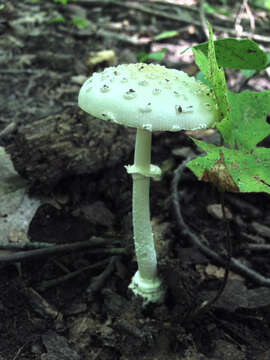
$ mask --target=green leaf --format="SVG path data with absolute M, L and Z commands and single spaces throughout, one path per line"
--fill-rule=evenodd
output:
M 192 46 L 190 46 L 186 48 L 180 52 L 180 55 L 182 55 L 188 51 L 190 49 L 192 49 Z
M 216 14 L 218 13 L 226 16 L 230 16 L 231 15 L 229 11 L 219 6 L 214 6 L 206 2 L 204 4 L 204 9 L 206 13 L 211 14 Z
M 48 19 L 47 23 L 49 24 L 56 23 L 62 23 L 66 22 L 66 19 L 64 17 L 60 16 L 56 17 L 55 17 Z
M 168 49 L 164 48 L 160 50 L 149 54 L 148 57 L 148 59 L 158 61 L 162 61 L 165 55 L 168 51 Z
M 264 69 L 267 63 L 267 57 L 266 53 L 259 48 L 258 44 L 251 40 L 247 39 L 242 39 L 227 38 L 214 41 L 217 60 L 219 66 L 224 67 L 235 69 L 247 69 L 260 70 Z M 203 52 L 207 57 L 208 49 L 208 43 L 206 42 L 195 46 L 194 48 Z
M 72 17 L 71 22 L 73 26 L 74 24 L 77 28 L 81 28 L 82 29 L 87 27 L 88 25 L 88 21 L 84 19 L 76 17 Z
M 198 72 L 197 72 L 195 76 L 197 80 L 201 81 L 203 83 L 209 87 L 210 89 L 211 87 L 211 86 L 210 82 L 206 79 L 201 71 L 200 71 Z
M 159 62 L 162 61 L 165 55 L 168 51 L 168 49 L 164 48 L 160 50 L 152 53 L 148 54 L 144 52 L 138 52 L 136 56 L 139 62 L 144 62 L 148 60 L 154 60 Z
M 158 41 L 161 40 L 174 37 L 178 35 L 179 35 L 179 31 L 165 31 L 167 32 L 163 32 L 159 34 L 154 37 L 154 40 Z
M 190 161 L 187 165 L 200 180 L 211 182 L 219 188 L 226 191 L 235 192 L 263 192 L 270 193 L 270 149 L 261 147 L 255 149 L 249 153 L 235 149 L 231 149 L 221 146 L 217 146 L 193 139 L 194 142 L 200 147 L 207 152 L 207 155 Z
M 227 142 L 233 149 L 234 147 L 246 151 L 250 151 L 261 141 L 270 134 L 270 126 L 266 121 L 266 117 L 270 112 L 270 90 L 261 92 L 255 92 L 247 90 L 241 93 L 228 92 L 233 126 L 230 136 L 227 140 Z
M 196 47 L 192 48 L 196 64 L 200 69 L 202 73 L 204 78 L 210 83 L 218 106 L 218 111 L 219 113 L 217 123 L 216 125 L 219 130 L 223 132 L 225 141 L 230 137 L 231 123 L 232 122 L 228 100 L 227 95 L 226 81 L 225 77 L 224 70 L 220 68 L 217 63 L 215 52 L 215 47 L 213 39 L 212 27 L 208 24 L 209 28 L 209 32 L 208 53 L 207 51 L 208 59 L 206 56 L 201 50 Z
M 218 105 L 219 115 L 218 124 L 226 120 L 228 124 L 231 122 L 229 104 L 228 105 L 226 82 L 224 70 L 219 67 L 217 63 L 215 52 L 215 47 L 213 39 L 213 35 L 211 27 L 209 23 L 209 31 L 208 52 L 207 50 L 208 59 L 204 52 L 196 46 L 192 48 L 194 55 L 195 61 L 197 65 L 200 69 L 204 77 L 211 85 L 213 91 L 215 95 L 216 101 Z
M 53 0 L 54 3 L 61 3 L 62 5 L 66 5 L 68 0 Z
M 194 59 L 196 64 L 199 68 L 205 79 L 209 82 L 209 67 L 208 60 L 205 54 L 200 50 L 193 47 L 192 49 L 194 57 Z
M 270 0 L 257 0 L 255 1 L 256 5 L 260 6 L 268 10 L 270 10 Z
M 258 73 L 260 71 L 256 70 L 242 69 L 241 71 L 242 75 L 246 77 L 247 78 L 249 78 Z M 270 53 L 266 53 L 267 58 L 267 62 L 266 63 L 265 68 L 269 66 L 270 64 Z
M 224 121 L 230 125 L 231 123 L 230 109 L 229 107 L 227 95 L 226 81 L 225 77 L 224 70 L 218 66 L 215 51 L 215 47 L 213 39 L 213 33 L 211 27 L 209 23 L 209 34 L 208 51 L 209 73 L 209 77 L 208 79 L 212 85 L 215 95 L 218 106 L 219 114 L 219 122 Z M 218 123 L 217 126 L 218 128 Z
M 270 126 L 266 121 L 266 117 L 270 112 L 270 91 L 259 92 L 245 91 L 241 93 L 234 93 L 227 90 L 225 80 L 224 71 L 219 68 L 215 53 L 216 42 L 213 42 L 212 30 L 209 24 L 208 61 L 205 52 L 202 48 L 197 47 L 193 48 L 196 63 L 200 68 L 204 77 L 211 85 L 217 101 L 220 114 L 217 126 L 226 146 L 217 146 L 193 139 L 192 140 L 207 153 L 206 155 L 190 161 L 187 165 L 200 180 L 211 182 L 221 189 L 226 191 L 237 192 L 266 192 L 270 194 L 270 149 L 257 146 L 266 137 L 270 135 Z
M 200 180 L 208 181 L 213 183 L 218 187 L 224 190 L 234 192 L 265 192 L 270 193 L 270 149 L 262 147 L 257 147 L 257 144 L 270 134 L 270 126 L 266 121 L 266 117 L 270 112 L 270 91 L 259 92 L 245 91 L 240 94 L 228 92 L 233 125 L 228 140 L 228 144 L 232 147 L 217 146 L 193 139 L 192 140 L 208 154 L 191 161 L 187 165 Z M 224 137 L 222 130 L 220 134 Z
M 203 5 L 205 12 L 209 14 L 214 14 L 216 11 L 215 7 L 214 7 L 206 2 L 203 4 Z
M 146 61 L 148 56 L 148 54 L 144 52 L 138 52 L 137 54 L 136 52 L 136 57 L 138 62 L 142 63 Z
M 242 75 L 247 78 L 249 78 L 253 76 L 257 71 L 256 70 L 252 70 L 244 69 L 242 70 L 241 71 Z

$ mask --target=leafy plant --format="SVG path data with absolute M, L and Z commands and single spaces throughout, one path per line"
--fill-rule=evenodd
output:
M 78 28 L 84 28 L 88 26 L 88 22 L 86 20 L 79 18 L 73 17 L 69 22 L 65 17 L 59 16 L 58 16 L 50 18 L 47 22 L 48 24 L 63 23 L 69 23 L 77 27 Z
M 247 69 L 242 69 L 241 71 L 242 75 L 246 77 L 247 78 L 249 78 L 253 76 L 259 72 L 259 70 Z M 267 53 L 267 62 L 265 68 L 270 66 L 270 53 Z
M 158 41 L 161 40 L 174 37 L 178 35 L 179 35 L 179 31 L 171 30 L 173 31 L 166 31 L 159 34 L 154 37 L 154 40 Z
M 63 5 L 67 5 L 68 1 L 72 2 L 76 2 L 76 0 L 51 0 L 55 3 L 59 3 Z
M 226 16 L 230 16 L 230 12 L 227 10 L 219 6 L 214 6 L 208 3 L 209 2 L 204 2 L 204 8 L 205 12 L 212 15 L 218 13 L 219 13 Z
M 161 48 L 163 49 L 151 53 L 141 52 L 137 54 L 137 58 L 139 62 L 145 62 L 148 60 L 153 60 L 159 62 L 161 62 L 164 58 L 165 54 L 169 51 L 168 50 L 167 48 Z M 179 33 L 179 31 L 173 30 L 171 31 L 166 31 L 159 34 L 154 37 L 155 42 L 156 41 L 159 41 L 165 39 L 174 37 L 178 35 Z
M 161 62 L 163 59 L 165 55 L 168 51 L 168 49 L 164 48 L 158 51 L 148 54 L 144 52 L 141 52 L 137 54 L 137 58 L 139 62 L 144 62 L 148 60 L 154 60 L 158 62 Z
M 54 3 L 61 3 L 62 5 L 66 5 L 68 1 L 69 0 L 53 0 Z
M 252 69 L 257 70 L 265 68 L 268 62 L 267 55 L 251 40 L 222 39 L 214 42 L 211 28 L 209 25 L 209 44 L 201 44 L 193 48 L 196 63 L 199 67 L 205 79 L 211 84 L 219 109 L 219 118 L 216 125 L 223 139 L 223 146 L 218 146 L 194 139 L 191 139 L 205 151 L 206 155 L 190 161 L 187 165 L 200 180 L 209 181 L 222 190 L 234 192 L 263 192 L 270 193 L 270 149 L 258 145 L 263 139 L 270 135 L 270 126 L 266 121 L 266 117 L 270 112 L 270 91 L 255 92 L 251 91 L 245 91 L 241 93 L 233 93 L 226 88 L 224 72 L 220 66 L 242 69 Z M 227 52 L 226 56 L 222 57 L 221 52 L 225 45 Z
M 71 20 L 71 24 L 77 27 L 78 28 L 85 28 L 89 25 L 88 24 L 87 20 L 81 18 L 75 17 L 74 16 Z
M 253 41 L 248 39 L 243 39 L 226 38 L 215 41 L 211 41 L 199 44 L 193 47 L 193 49 L 202 51 L 205 56 L 208 57 L 208 50 L 210 43 L 214 44 L 216 60 L 219 66 L 234 69 L 245 69 L 260 70 L 264 69 L 268 61 L 267 54 L 259 48 L 258 44 Z M 209 59 L 209 63 L 213 60 Z
M 270 10 L 270 0 L 255 0 L 255 5 L 256 5 L 263 8 L 267 10 Z
M 47 21 L 48 24 L 59 23 L 65 23 L 66 21 L 66 19 L 64 17 L 60 16 L 56 16 L 51 18 Z

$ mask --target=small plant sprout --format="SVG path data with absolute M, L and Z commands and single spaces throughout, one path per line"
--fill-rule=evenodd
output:
M 83 85 L 79 94 L 79 105 L 83 110 L 100 119 L 123 125 L 137 128 L 134 163 L 133 165 L 126 166 L 127 172 L 132 175 L 133 183 L 133 224 L 135 248 L 138 266 L 138 270 L 135 274 L 129 287 L 133 290 L 134 294 L 141 296 L 145 305 L 149 302 L 160 303 L 164 300 L 165 291 L 157 272 L 157 263 L 156 254 L 150 219 L 149 196 L 150 178 L 158 178 L 162 175 L 159 167 L 151 164 L 151 140 L 153 131 L 172 131 L 204 129 L 214 124 L 217 116 L 217 106 L 208 87 L 183 72 L 158 65 L 137 63 L 139 64 L 125 64 L 114 67 L 110 67 L 99 73 L 94 73 Z

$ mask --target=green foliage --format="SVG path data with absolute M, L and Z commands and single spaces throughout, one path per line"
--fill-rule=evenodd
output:
M 207 152 L 207 155 L 192 161 L 188 164 L 189 167 L 199 179 L 211 182 L 224 190 L 235 192 L 266 192 L 270 193 L 270 148 L 257 147 L 257 144 L 270 134 L 270 127 L 265 120 L 267 114 L 270 113 L 270 91 L 266 91 L 258 93 L 250 91 L 244 91 L 243 93 L 237 94 L 229 92 L 229 104 L 231 111 L 233 123 L 232 129 L 228 142 L 231 146 L 217 146 L 193 139 L 197 145 Z
M 209 25 L 209 43 L 208 50 L 206 54 L 199 48 L 197 46 L 193 48 L 193 51 L 196 63 L 200 69 L 205 79 L 210 85 L 216 99 L 216 102 L 218 106 L 218 114 L 219 114 L 216 126 L 220 131 L 224 130 L 223 131 L 225 138 L 228 138 L 230 134 L 231 124 L 231 117 L 226 88 L 226 83 L 224 71 L 222 68 L 219 68 L 215 54 L 215 48 L 213 40 L 213 36 L 211 27 Z
M 218 146 L 194 139 L 192 140 L 207 153 L 205 156 L 199 157 L 191 161 L 187 165 L 200 180 L 209 181 L 216 185 L 220 189 L 233 192 L 265 192 L 270 193 L 270 149 L 258 146 L 263 139 L 270 135 L 270 126 L 266 121 L 266 117 L 270 112 L 270 91 L 257 92 L 249 91 L 245 91 L 241 93 L 234 93 L 227 90 L 225 83 L 224 71 L 218 67 L 218 59 L 215 55 L 215 47 L 217 43 L 213 41 L 212 33 L 212 29 L 209 27 L 209 39 L 207 52 L 198 45 L 193 49 L 196 63 L 200 68 L 204 78 L 209 82 L 216 97 L 217 103 L 219 108 L 220 116 L 217 127 L 222 137 L 224 145 Z M 228 49 L 233 59 L 226 59 L 226 64 L 233 64 L 238 53 L 235 53 L 235 42 L 231 42 L 232 50 Z M 251 57 L 252 63 L 256 70 L 264 57 L 261 55 L 258 63 Z M 242 59 L 239 63 L 240 69 L 243 63 Z M 256 54 L 260 54 L 261 50 L 256 50 Z M 253 49 L 257 49 L 254 45 Z
M 209 2 L 204 2 L 204 8 L 205 12 L 212 15 L 213 14 L 219 13 L 226 16 L 230 16 L 231 15 L 230 12 L 222 7 L 214 6 L 213 5 L 208 3 Z
M 53 17 L 48 20 L 47 22 L 48 24 L 59 23 L 65 23 L 66 21 L 66 19 L 65 18 L 61 16 L 56 16 L 58 17 Z
M 87 20 L 76 17 L 73 17 L 71 20 L 71 24 L 77 26 L 75 27 L 80 28 L 82 29 L 87 27 L 88 25 L 88 24 Z
M 262 147 L 254 148 L 253 152 L 246 152 L 234 149 L 229 149 L 223 146 L 217 146 L 193 139 L 197 145 L 207 152 L 207 155 L 189 162 L 188 166 L 199 179 L 211 182 L 221 190 L 233 192 L 265 192 L 270 193 L 270 165 L 269 161 L 270 157 L 270 149 Z
M 67 19 L 61 16 L 56 16 L 58 17 L 53 17 L 48 20 L 47 23 L 50 24 L 67 23 L 69 23 L 77 27 L 78 28 L 85 28 L 88 26 L 88 22 L 86 20 L 79 18 L 74 17 L 70 20 L 72 21 L 67 21 Z
M 68 1 L 69 0 L 53 0 L 54 3 L 61 3 L 62 5 L 66 5 Z
M 179 33 L 179 31 L 166 31 L 164 32 L 163 32 L 159 34 L 154 37 L 154 40 L 158 41 L 161 40 L 174 37 L 178 35 Z
M 163 48 L 162 49 L 155 52 L 150 53 L 142 52 L 137 53 L 136 57 L 139 62 L 145 62 L 148 60 L 153 60 L 157 62 L 161 62 L 164 58 L 165 54 L 169 51 L 167 50 L 169 49 Z M 165 31 L 155 36 L 154 39 L 155 41 L 159 41 L 165 39 L 174 37 L 178 35 L 179 33 L 179 31 Z
M 249 69 L 251 70 L 246 69 L 242 69 L 241 71 L 242 75 L 246 77 L 247 78 L 249 78 L 256 74 L 259 71 L 257 70 Z M 265 68 L 269 66 L 270 64 L 270 53 L 267 53 L 266 56 L 267 56 L 267 60 Z
M 256 5 L 261 7 L 267 10 L 270 10 L 270 0 L 255 0 L 255 3 Z
M 247 39 L 243 39 L 226 38 L 215 41 L 214 40 L 214 44 L 217 62 L 219 66 L 234 69 L 245 69 L 260 70 L 264 69 L 268 61 L 266 53 L 260 49 L 258 45 L 254 41 Z M 203 43 L 198 45 L 193 48 L 201 51 L 207 56 L 208 52 L 208 43 Z
M 67 5 L 69 1 L 70 2 L 76 2 L 76 0 L 51 0 L 55 3 L 59 3 L 63 5 Z
M 211 88 L 211 86 L 210 82 L 206 79 L 201 71 L 198 71 L 196 75 L 196 79 L 200 81 L 206 85 L 210 88 Z
M 229 103 L 231 111 L 233 124 L 232 128 L 231 135 L 227 142 L 231 148 L 235 147 L 242 151 L 251 152 L 256 146 L 261 141 L 270 134 L 270 126 L 266 121 L 266 117 L 270 112 L 270 91 L 255 92 L 253 91 L 245 91 L 241 93 L 228 92 L 229 98 Z
M 168 51 L 168 49 L 164 48 L 158 51 L 154 52 L 148 54 L 144 52 L 137 53 L 137 56 L 138 62 L 144 62 L 148 60 L 153 60 L 159 62 L 161 62 L 163 59 L 165 55 Z

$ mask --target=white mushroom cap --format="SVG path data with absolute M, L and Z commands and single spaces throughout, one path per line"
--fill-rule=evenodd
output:
M 83 85 L 80 91 L 78 101 L 81 108 L 95 117 L 132 127 L 144 129 L 151 131 L 169 131 L 192 130 L 207 128 L 213 125 L 217 117 L 217 108 L 210 89 L 205 85 L 194 78 L 181 71 L 171 69 L 158 65 L 137 63 L 139 64 L 126 64 L 115 67 L 110 67 L 99 73 L 94 73 Z

